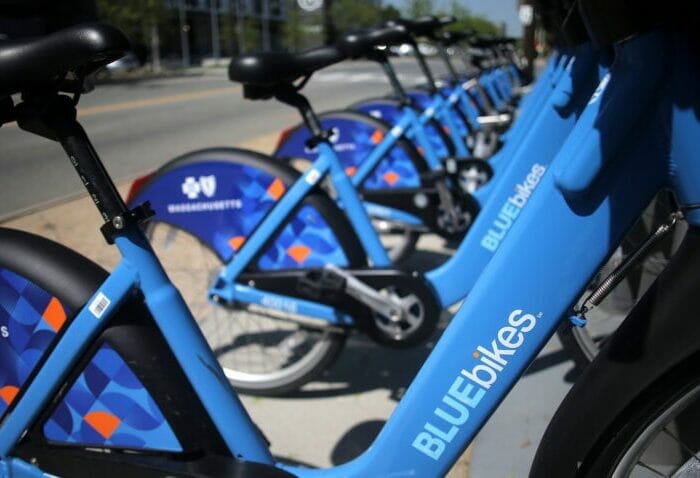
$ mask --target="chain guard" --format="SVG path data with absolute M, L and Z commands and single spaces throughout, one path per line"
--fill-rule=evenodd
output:
M 422 307 L 422 321 L 414 330 L 398 339 L 377 324 L 376 312 L 344 291 L 344 281 L 327 277 L 322 268 L 280 271 L 248 272 L 241 275 L 238 280 L 242 283 L 253 284 L 256 289 L 329 305 L 350 315 L 359 329 L 380 344 L 395 347 L 406 347 L 416 345 L 431 336 L 435 329 L 442 310 L 433 290 L 422 274 L 416 272 L 410 273 L 392 269 L 352 269 L 344 271 L 376 290 L 394 290 L 403 296 L 413 294 Z

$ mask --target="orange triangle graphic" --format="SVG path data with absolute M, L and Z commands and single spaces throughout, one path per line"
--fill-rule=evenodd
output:
M 7 405 L 11 404 L 19 392 L 19 388 L 15 386 L 8 385 L 0 388 L 0 397 Z
M 84 416 L 84 420 L 104 438 L 109 439 L 120 424 L 121 420 L 110 413 L 102 411 L 93 411 Z
M 401 177 L 396 173 L 392 171 L 391 171 L 384 174 L 383 177 L 387 182 L 388 184 L 393 186 L 399 179 Z
M 235 236 L 229 240 L 229 244 L 231 248 L 235 251 L 238 251 L 245 241 L 245 237 L 243 236 Z
M 296 245 L 298 246 L 293 246 L 287 249 L 287 254 L 295 260 L 300 265 L 308 256 L 311 252 L 311 249 L 303 245 Z
M 57 298 L 53 297 L 50 301 L 42 315 L 44 319 L 50 326 L 55 332 L 58 332 L 66 321 L 66 315 L 62 305 Z
M 276 201 L 286 192 L 286 188 L 283 182 L 277 177 L 270 185 L 267 190 L 267 193 Z

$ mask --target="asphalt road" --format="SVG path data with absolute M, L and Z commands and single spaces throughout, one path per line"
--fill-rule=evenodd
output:
M 299 114 L 291 108 L 275 101 L 252 101 L 243 99 L 241 86 L 229 82 L 224 68 L 216 68 L 173 78 L 123 82 L 101 85 L 93 92 L 83 97 L 79 106 L 79 115 L 84 126 L 107 168 L 117 182 L 134 177 L 157 167 L 170 159 L 189 151 L 211 146 L 232 146 L 251 139 L 279 131 L 300 122 Z M 0 220 L 63 198 L 83 194 L 84 190 L 58 144 L 22 131 L 13 124 L 0 128 Z M 357 100 L 385 93 L 390 88 L 379 66 L 369 62 L 345 62 L 316 73 L 304 91 L 317 111 L 342 108 Z M 395 60 L 396 68 L 409 86 L 423 79 L 416 63 L 408 58 Z M 442 71 L 440 62 L 433 62 L 437 71 Z

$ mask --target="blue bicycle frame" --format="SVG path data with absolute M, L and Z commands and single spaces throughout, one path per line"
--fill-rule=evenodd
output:
M 618 245 L 627 230 L 655 194 L 663 187 L 673 187 L 680 204 L 694 207 L 700 203 L 700 165 L 694 155 L 700 146 L 700 123 L 695 114 L 700 102 L 697 86 L 700 74 L 686 43 L 658 32 L 633 39 L 619 48 L 610 74 L 604 76 L 572 131 L 519 218 L 478 281 L 373 444 L 362 456 L 338 468 L 319 470 L 279 465 L 299 477 L 443 476 L 480 429 L 552 334 L 592 275 Z M 272 465 L 273 461 L 266 444 L 229 385 L 181 297 L 166 276 L 140 229 L 132 225 L 117 233 L 116 244 L 122 256 L 120 264 L 66 330 L 17 405 L 0 427 L 0 455 L 5 466 L 18 476 L 44 476 L 37 468 L 11 456 L 12 449 L 58 389 L 76 360 L 133 288 L 140 288 L 153 318 L 233 456 Z M 695 208 L 685 216 L 691 225 L 700 227 L 700 212 Z M 99 314 L 93 313 L 93 303 L 108 304 Z M 667 135 L 659 133 L 659 125 L 671 125 Z
M 510 156 L 507 166 L 499 177 L 477 192 L 477 197 L 488 198 L 469 232 L 452 257 L 441 266 L 426 273 L 426 279 L 432 286 L 440 306 L 445 308 L 463 299 L 477 280 L 482 270 L 491 259 L 523 210 L 545 171 L 574 126 L 579 112 L 583 109 L 603 70 L 598 67 L 599 54 L 589 46 L 581 46 L 569 60 L 561 75 L 552 75 L 557 81 L 554 91 L 548 95 L 540 111 L 528 126 L 519 128 L 526 132 L 519 141 L 513 140 L 499 154 Z M 286 296 L 279 296 L 238 284 L 234 281 L 242 272 L 268 237 L 311 188 L 308 181 L 309 174 L 318 181 L 331 165 L 335 165 L 334 181 L 342 181 L 346 185 L 350 182 L 339 175 L 342 170 L 332 148 L 325 143 L 319 146 L 319 156 L 310 169 L 287 193 L 245 244 L 243 249 L 226 265 L 210 291 L 210 296 L 218 296 L 230 301 L 235 300 L 262 305 L 266 303 L 287 304 L 287 309 L 336 324 L 349 324 L 351 319 L 330 307 Z M 389 148 L 416 117 L 411 109 L 406 116 L 405 122 L 394 127 L 352 177 L 353 184 L 361 184 L 362 180 L 371 170 L 371 163 L 381 157 L 382 151 Z M 361 209 L 355 190 L 338 187 L 340 201 L 349 214 L 355 207 Z M 361 236 L 364 242 L 375 233 L 371 229 L 362 229 Z M 392 215 L 390 210 L 377 212 L 387 217 Z M 453 280 L 459 272 L 460 281 Z M 362 222 L 358 216 L 353 221 Z M 346 197 L 355 203 L 346 202 Z

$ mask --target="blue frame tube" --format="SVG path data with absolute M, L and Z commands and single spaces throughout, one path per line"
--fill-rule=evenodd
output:
M 399 138 L 403 137 L 405 132 L 413 123 L 412 117 L 404 113 L 399 121 L 372 151 L 367 159 L 360 164 L 351 179 L 354 187 L 360 187 L 377 165 L 384 157 L 387 152 L 395 145 Z
M 381 243 L 377 233 L 371 224 L 371 220 L 351 180 L 346 174 L 331 145 L 326 142 L 319 144 L 319 159 L 330 165 L 330 176 L 342 206 L 370 259 L 375 267 L 383 267 L 390 266 L 391 262 L 386 251 Z
M 281 295 L 264 291 L 243 285 L 234 283 L 230 300 L 238 300 L 245 303 L 252 304 L 257 304 L 264 307 L 273 307 L 279 310 L 308 317 L 314 317 L 335 325 L 348 326 L 352 325 L 354 321 L 351 317 L 339 312 L 335 308 L 306 300 Z
M 655 118 L 666 105 L 650 102 L 642 115 L 629 114 L 622 108 L 616 108 L 617 119 L 635 124 L 635 132 L 614 145 L 618 153 L 584 196 L 568 197 L 557 187 L 551 170 L 543 178 L 541 187 L 533 196 L 531 206 L 526 210 L 435 347 L 385 426 L 369 450 L 352 462 L 332 470 L 308 470 L 291 467 L 284 467 L 302 477 L 411 476 L 443 476 L 459 456 L 554 332 L 560 321 L 597 269 L 617 246 L 628 229 L 657 191 L 664 186 L 667 176 L 667 145 L 656 124 L 645 122 L 646 113 Z M 566 142 L 552 165 L 564 168 L 585 156 L 595 163 L 603 153 L 592 148 L 581 149 L 577 137 L 587 136 L 582 131 L 574 131 L 571 142 Z M 640 78 L 627 86 L 632 89 L 646 82 L 653 83 L 653 78 Z M 629 49 L 644 47 L 644 42 L 631 41 Z
M 117 237 L 115 242 L 125 262 L 134 270 L 138 267 L 139 286 L 144 295 L 145 302 L 155 322 L 201 402 L 234 457 L 239 459 L 269 464 L 274 463 L 266 442 L 254 424 L 229 382 L 180 293 L 170 281 L 154 253 L 147 239 L 138 226 L 133 226 Z
M 468 233 L 452 257 L 441 266 L 425 274 L 436 292 L 443 307 L 449 306 L 463 299 L 479 278 L 481 273 L 512 229 L 524 210 L 528 208 L 531 194 L 538 188 L 540 179 L 575 126 L 579 114 L 584 108 L 599 79 L 598 68 L 598 56 L 589 45 L 569 67 L 565 75 L 558 83 L 554 93 L 549 96 L 545 106 L 532 124 L 528 134 L 520 141 L 517 149 L 497 181 L 488 183 L 478 191 L 476 197 L 484 193 L 489 199 L 477 217 Z M 455 271 L 460 271 L 460 281 L 454 281 Z
M 455 113 L 452 108 L 457 104 L 458 98 L 452 96 L 446 100 L 440 93 L 436 93 L 433 105 L 436 109 L 436 116 L 440 121 L 448 130 L 447 132 L 455 147 L 457 156 L 461 158 L 468 158 L 472 156 L 466 146 L 464 139 L 469 132 L 464 130 L 465 136 L 460 135 L 464 126 L 460 127 L 455 117 Z
M 313 164 L 289 189 L 273 207 L 235 255 L 222 271 L 219 278 L 228 283 L 233 282 L 237 276 L 241 274 L 258 253 L 265 243 L 275 232 L 285 219 L 301 202 L 306 196 L 323 178 L 329 171 L 331 166 L 327 157 L 319 154 L 319 158 Z

